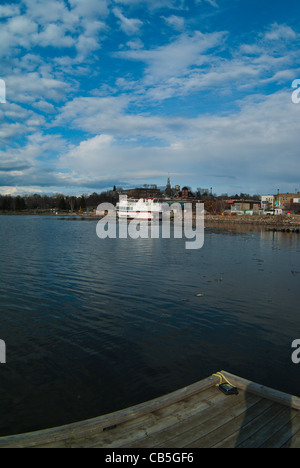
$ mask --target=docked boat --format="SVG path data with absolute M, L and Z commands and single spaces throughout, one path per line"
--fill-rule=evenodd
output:
M 125 197 L 117 203 L 116 208 L 119 218 L 122 219 L 126 218 L 126 219 L 157 220 L 161 219 L 164 207 L 164 204 L 156 200 L 152 199 L 128 199 Z

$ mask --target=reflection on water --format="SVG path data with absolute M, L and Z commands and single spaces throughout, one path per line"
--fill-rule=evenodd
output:
M 7 364 L 0 366 L 1 386 L 0 435 L 4 435 L 49 427 L 96 416 L 138 403 L 190 384 L 222 369 L 290 393 L 299 394 L 298 368 L 291 360 L 291 342 L 300 336 L 300 320 L 297 308 L 299 303 L 300 251 L 299 235 L 269 232 L 259 229 L 250 230 L 242 226 L 225 229 L 206 228 L 204 248 L 190 251 L 184 249 L 185 239 L 99 239 L 96 235 L 96 222 L 71 222 L 50 218 L 1 216 L 0 221 L 1 238 L 0 337 L 7 345 Z

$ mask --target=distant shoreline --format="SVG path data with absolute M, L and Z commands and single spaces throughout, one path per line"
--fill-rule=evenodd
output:
M 205 214 L 205 226 L 210 227 L 226 227 L 241 226 L 258 227 L 277 230 L 284 229 L 289 229 L 291 230 L 300 229 L 300 215 L 281 215 L 275 216 L 261 215 L 257 216 L 243 215 L 237 215 L 233 216 L 227 215 L 221 215 Z M 55 213 L 46 211 L 40 212 L 36 210 L 16 212 L 0 212 L 0 216 L 51 216 L 55 218 L 64 217 L 69 217 L 75 220 L 94 219 L 101 219 L 103 216 L 93 213 L 63 212 L 59 212 Z
M 0 216 L 50 216 L 55 218 L 58 217 L 79 217 L 77 218 L 83 217 L 94 218 L 96 219 L 102 217 L 99 215 L 95 215 L 95 213 L 90 213 L 68 212 L 59 212 L 61 211 L 55 212 L 49 211 L 29 210 L 25 210 L 23 211 L 6 211 L 0 212 Z
M 255 216 L 245 215 L 230 216 L 214 215 L 205 215 L 205 225 L 208 227 L 234 227 L 232 226 L 240 227 L 245 226 L 254 228 L 257 227 L 264 228 L 267 230 L 272 230 L 276 231 L 283 230 L 289 230 L 291 231 L 300 229 L 300 215 L 280 215 L 276 216 L 260 215 Z

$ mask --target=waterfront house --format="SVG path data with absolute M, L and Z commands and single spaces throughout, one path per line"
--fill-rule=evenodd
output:
M 280 193 L 276 195 L 275 204 L 276 208 L 280 208 L 284 210 L 291 210 L 293 207 L 294 199 L 300 199 L 300 192 L 296 193 Z
M 275 196 L 273 195 L 262 195 L 261 198 L 261 207 L 264 213 L 265 212 L 270 210 L 274 210 L 275 206 Z

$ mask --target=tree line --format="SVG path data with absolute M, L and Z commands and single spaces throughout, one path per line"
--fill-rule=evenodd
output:
M 48 211 L 55 210 L 60 211 L 73 212 L 84 211 L 94 209 L 101 203 L 110 203 L 115 204 L 119 196 L 115 186 L 112 191 L 108 191 L 100 193 L 93 193 L 89 195 L 73 196 L 66 196 L 62 194 L 50 195 L 41 195 L 37 194 L 20 196 L 0 195 L 0 212 L 19 212 L 28 210 L 33 211 L 37 210 Z M 191 199 L 202 200 L 205 204 L 205 208 L 210 212 L 218 212 L 224 210 L 224 200 L 229 198 L 239 199 L 259 199 L 259 195 L 252 196 L 244 193 L 233 195 L 230 198 L 226 193 L 219 196 L 207 193 L 190 192 Z
M 94 193 L 90 195 L 72 196 L 65 196 L 61 194 L 50 196 L 37 194 L 20 196 L 0 195 L 0 211 L 12 211 L 17 212 L 29 210 L 41 210 L 48 211 L 52 210 L 63 211 L 83 211 L 96 208 L 99 204 L 107 202 L 110 203 L 114 203 L 115 197 L 109 192 L 98 193 Z

